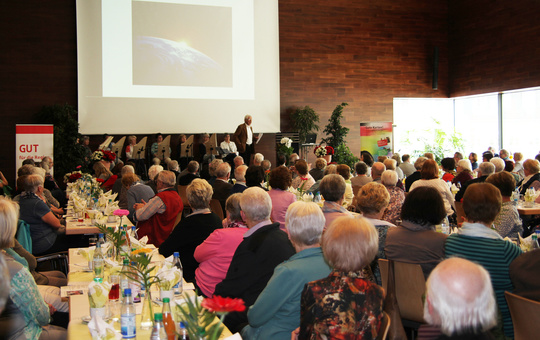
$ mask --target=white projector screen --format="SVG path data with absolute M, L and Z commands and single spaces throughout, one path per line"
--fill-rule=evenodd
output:
M 159 132 L 166 133 L 216 133 L 233 132 L 247 114 L 253 115 L 253 128 L 258 132 L 280 132 L 279 57 L 278 0 L 77 0 L 78 90 L 78 114 L 81 134 L 147 134 Z

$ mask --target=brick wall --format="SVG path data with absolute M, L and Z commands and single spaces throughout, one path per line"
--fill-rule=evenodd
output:
M 445 97 L 540 85 L 539 43 L 540 30 L 537 15 L 540 4 L 537 0 L 493 1 L 440 1 L 418 0 L 403 1 L 385 0 L 281 0 L 279 4 L 280 35 L 281 131 L 291 131 L 289 114 L 295 107 L 309 105 L 320 114 L 322 130 L 336 104 L 347 101 L 344 124 L 350 128 L 348 143 L 355 154 L 359 153 L 359 123 L 363 121 L 392 121 L 392 102 L 394 97 Z M 15 123 L 32 123 L 32 116 L 44 105 L 68 103 L 77 106 L 77 78 L 75 2 L 62 0 L 3 2 L 0 24 L 0 111 L 4 133 L 0 135 L 0 168 L 11 181 L 14 177 Z M 433 46 L 439 46 L 439 90 L 431 90 Z M 266 134 L 257 148 L 274 161 L 274 134 Z M 92 136 L 92 145 L 98 145 L 102 137 Z

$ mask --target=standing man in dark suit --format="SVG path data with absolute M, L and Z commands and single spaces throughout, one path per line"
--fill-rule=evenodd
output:
M 257 137 L 254 136 L 252 127 L 251 126 L 252 120 L 252 116 L 246 115 L 244 119 L 244 123 L 239 125 L 236 130 L 233 136 L 233 140 L 237 147 L 238 151 L 248 165 L 251 163 L 251 155 L 255 153 L 254 147 Z

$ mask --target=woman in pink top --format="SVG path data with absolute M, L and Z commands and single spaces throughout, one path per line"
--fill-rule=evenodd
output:
M 269 183 L 272 189 L 267 193 L 270 195 L 272 202 L 272 207 L 271 218 L 273 222 L 280 223 L 280 228 L 284 231 L 286 231 L 285 224 L 285 215 L 289 205 L 296 201 L 296 197 L 292 192 L 287 191 L 292 182 L 292 178 L 288 169 L 283 166 L 279 166 L 271 171 L 269 179 Z
M 244 233 L 248 230 L 241 217 L 240 212 L 239 197 L 243 194 L 237 193 L 230 196 L 227 200 L 225 206 L 227 217 L 224 221 L 224 229 L 217 229 L 201 244 L 196 249 L 194 253 L 195 260 L 200 263 L 195 272 L 195 277 L 196 283 L 204 296 L 209 297 L 213 295 L 216 285 L 224 279 L 227 273 L 230 263 L 238 245 L 242 242 Z

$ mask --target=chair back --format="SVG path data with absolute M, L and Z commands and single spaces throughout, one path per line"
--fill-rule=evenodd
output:
M 18 219 L 18 222 L 16 235 L 15 237 L 22 247 L 31 254 L 32 254 L 33 247 L 32 245 L 32 241 L 29 224 L 23 220 Z
M 425 279 L 420 265 L 416 264 L 412 264 L 394 261 L 395 290 L 401 317 L 403 319 L 419 323 L 425 323 L 423 316 L 424 305 L 423 302 L 423 297 L 425 293 Z M 388 260 L 383 259 L 379 259 L 379 264 L 381 271 L 383 286 L 385 285 L 388 279 Z M 386 272 L 381 268 L 386 267 Z
M 383 312 L 383 318 L 381 321 L 380 328 L 376 338 L 376 340 L 385 340 L 387 337 L 389 329 L 391 324 L 391 320 L 389 316 L 386 312 Z
M 509 308 L 514 328 L 514 339 L 517 340 L 534 339 L 538 334 L 537 326 L 540 322 L 540 302 L 539 302 L 522 297 L 506 291 L 505 295 Z
M 222 220 L 224 219 L 224 215 L 222 207 L 220 201 L 216 199 L 211 199 L 210 204 L 210 210 L 220 217 L 221 221 Z
M 178 214 L 173 226 L 173 231 L 174 229 L 178 224 L 181 220 L 183 214 L 183 210 L 181 210 Z
M 457 218 L 456 219 L 458 224 L 460 224 L 464 222 L 465 215 L 462 202 L 454 201 Z

